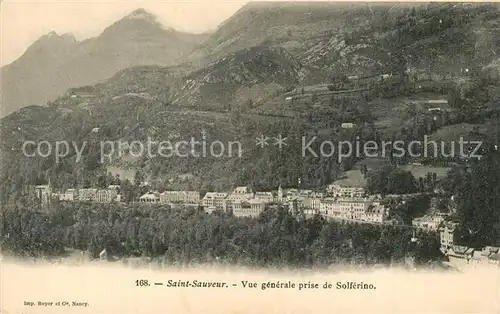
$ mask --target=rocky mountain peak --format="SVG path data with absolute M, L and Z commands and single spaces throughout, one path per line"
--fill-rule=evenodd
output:
M 47 41 L 59 41 L 63 40 L 68 41 L 76 41 L 76 39 L 73 34 L 69 33 L 66 33 L 62 35 L 60 35 L 56 32 L 55 31 L 51 31 L 51 32 L 41 36 L 38 41 L 40 42 Z
M 23 55 L 24 57 L 31 56 L 35 57 L 36 54 L 43 53 L 48 53 L 50 54 L 59 52 L 62 49 L 68 49 L 78 42 L 77 41 L 73 34 L 67 33 L 68 34 L 59 35 L 56 31 L 52 31 L 44 35 L 43 35 L 29 47 Z
M 151 22 L 155 22 L 157 21 L 157 17 L 153 14 L 148 12 L 144 9 L 142 8 L 140 8 L 135 10 L 125 17 L 124 19 L 134 19 L 145 20 Z
M 116 22 L 104 30 L 102 34 L 106 37 L 110 36 L 113 37 L 121 37 L 127 34 L 131 34 L 135 36 L 160 32 L 164 31 L 165 27 L 160 23 L 155 15 L 150 13 L 143 9 L 137 9 Z

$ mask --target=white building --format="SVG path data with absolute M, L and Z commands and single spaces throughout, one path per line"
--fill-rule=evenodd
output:
M 139 202 L 143 203 L 158 204 L 160 201 L 159 193 L 157 192 L 149 192 L 143 195 L 139 198 Z
M 491 264 L 498 265 L 500 261 L 500 248 L 498 247 L 487 246 L 483 248 L 481 252 L 481 259 Z
M 321 192 L 312 192 L 309 196 L 310 198 L 321 199 L 325 197 L 325 194 Z
M 109 203 L 115 201 L 118 194 L 118 190 L 113 188 L 114 189 L 108 189 L 101 189 L 96 192 L 94 201 L 98 202 Z
M 348 122 L 350 123 L 343 123 L 341 124 L 341 128 L 347 129 L 351 129 L 355 127 L 355 125 L 356 124 L 352 123 Z
M 200 193 L 196 191 L 164 191 L 164 192 L 160 194 L 160 203 L 163 204 L 175 203 L 190 204 L 198 204 L 200 201 Z
M 94 201 L 96 198 L 96 196 L 98 189 L 94 188 L 81 188 L 83 189 L 78 189 L 78 200 L 83 201 Z
M 236 200 L 233 204 L 233 215 L 240 217 L 248 216 L 252 217 L 256 217 L 260 215 L 264 211 L 266 207 L 266 202 L 262 200 L 256 198 L 249 200 Z
M 372 222 L 382 222 L 388 219 L 388 210 L 374 198 L 326 198 L 321 200 L 320 209 L 321 214 L 334 219 L 345 219 Z
M 274 202 L 274 197 L 272 192 L 256 192 L 254 198 L 260 200 L 261 200 L 267 203 L 271 203 Z
M 428 100 L 427 103 L 430 104 L 448 104 L 448 100 L 446 99 L 435 99 L 433 100 Z
M 276 201 L 279 202 L 283 202 L 284 200 L 284 192 L 282 188 L 281 189 L 281 185 L 279 185 L 277 193 L 277 197 Z
M 442 111 L 440 107 L 432 107 L 434 108 L 429 108 L 428 111 L 431 112 L 440 112 Z
M 233 190 L 232 194 L 247 195 L 252 195 L 253 197 L 253 192 L 251 188 L 246 186 L 239 186 L 241 187 L 237 187 Z
M 365 213 L 370 206 L 372 202 L 368 199 L 354 198 L 338 198 L 334 204 L 333 212 L 329 215 L 335 218 L 348 219 L 359 220 L 363 220 Z
M 78 195 L 76 190 L 74 189 L 67 189 L 66 191 L 60 194 L 59 195 L 59 200 L 62 201 L 73 201 L 77 199 Z
M 236 187 L 226 198 L 224 202 L 224 210 L 227 211 L 231 211 L 233 208 L 233 203 L 238 200 L 241 201 L 247 201 L 253 198 L 254 198 L 254 193 L 249 187 L 243 186 L 239 187 Z
M 292 189 L 287 189 L 285 195 L 285 199 L 283 200 L 290 201 L 294 200 L 298 198 L 299 198 L 300 194 L 298 189 L 290 188 Z
M 457 235 L 456 233 L 458 225 L 458 223 L 450 222 L 445 222 L 439 230 L 440 234 L 440 238 L 441 250 L 444 253 L 448 251 L 448 249 L 455 245 L 455 240 Z
M 205 211 L 210 212 L 217 209 L 218 210 L 224 210 L 225 208 L 225 200 L 227 196 L 227 193 L 213 192 L 207 192 L 203 198 L 201 202 L 203 207 L 204 207 Z
M 38 185 L 34 187 L 35 192 L 35 196 L 43 206 L 46 206 L 51 203 L 51 201 L 53 194 L 51 186 L 49 181 L 49 185 Z
M 389 209 L 379 203 L 373 203 L 373 204 L 369 206 L 362 216 L 361 220 L 369 222 L 378 223 L 382 223 L 387 220 L 389 216 Z
M 448 214 L 442 213 L 433 213 L 435 214 L 424 215 L 426 216 L 416 218 L 412 220 L 412 225 L 418 228 L 430 231 L 437 231 L 441 225 L 445 220 L 448 216 Z
M 58 194 L 60 201 L 81 201 L 100 202 L 107 203 L 121 200 L 119 193 L 119 186 L 115 185 L 111 185 L 106 189 L 89 188 L 73 189 L 68 189 L 62 193 Z
M 336 184 L 332 184 L 327 186 L 327 192 L 335 197 L 344 198 L 361 198 L 365 197 L 366 193 L 365 189 L 363 187 L 359 186 L 351 186 Z
M 336 203 L 334 198 L 325 198 L 321 200 L 320 205 L 320 213 L 323 215 L 328 215 L 333 214 L 334 208 L 334 204 Z
M 320 211 L 321 207 L 321 198 L 312 197 L 308 197 L 302 200 L 302 206 L 304 209 L 305 210 L 311 210 Z
M 305 215 L 310 217 L 320 213 L 320 211 L 316 209 L 309 208 L 305 208 L 304 207 L 303 212 Z

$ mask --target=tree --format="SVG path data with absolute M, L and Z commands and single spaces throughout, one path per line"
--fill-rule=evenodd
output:
M 481 161 L 474 165 L 471 172 L 464 175 L 463 183 L 455 186 L 457 193 L 457 212 L 460 224 L 463 226 L 462 242 L 466 245 L 475 247 L 487 245 L 499 245 L 500 241 L 498 236 L 500 233 L 500 212 L 497 206 L 500 201 L 500 174 L 498 170 L 500 166 L 500 158 L 497 154 L 493 153 L 485 156 Z

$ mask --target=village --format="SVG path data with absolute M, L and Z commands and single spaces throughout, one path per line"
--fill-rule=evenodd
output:
M 439 235 L 441 253 L 447 260 L 445 264 L 461 269 L 468 266 L 485 265 L 499 266 L 500 248 L 489 246 L 478 248 L 472 248 L 460 245 L 457 231 L 460 225 L 452 220 L 452 212 L 446 213 L 435 210 L 436 204 L 431 204 L 431 209 L 423 216 L 414 218 L 411 225 L 404 225 L 392 219 L 390 208 L 387 204 L 387 200 L 395 199 L 402 203 L 411 195 L 370 195 L 363 186 L 349 185 L 334 183 L 327 186 L 325 190 L 320 192 L 311 190 L 292 188 L 283 189 L 280 185 L 276 191 L 254 191 L 250 186 L 239 186 L 228 192 L 207 192 L 203 195 L 197 191 L 180 190 L 176 191 L 151 191 L 142 195 L 134 202 L 138 205 L 155 205 L 180 210 L 187 207 L 203 209 L 207 214 L 219 211 L 239 217 L 257 217 L 266 210 L 284 207 L 296 215 L 302 215 L 307 219 L 319 215 L 328 220 L 344 221 L 353 223 L 376 224 L 413 229 L 413 236 L 410 241 L 416 243 L 420 242 L 416 232 L 427 232 Z M 68 189 L 62 192 L 53 192 L 50 184 L 35 186 L 36 197 L 42 205 L 48 206 L 52 201 L 71 202 L 122 203 L 119 185 L 111 185 L 104 189 L 90 188 Z

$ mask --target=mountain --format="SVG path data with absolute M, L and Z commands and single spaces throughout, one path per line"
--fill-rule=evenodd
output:
M 70 187 L 76 181 L 91 180 L 106 174 L 108 165 L 139 170 L 154 182 L 193 176 L 189 189 L 226 189 L 235 184 L 251 184 L 272 189 L 280 183 L 293 186 L 299 177 L 310 189 L 323 185 L 353 164 L 351 159 L 339 164 L 335 158 L 302 158 L 300 136 L 313 134 L 330 141 L 352 140 L 357 133 L 364 139 L 397 139 L 414 140 L 445 126 L 465 123 L 490 125 L 491 134 L 498 130 L 500 86 L 498 79 L 500 44 L 496 33 L 500 26 L 499 6 L 488 4 L 419 4 L 413 7 L 409 4 L 376 4 L 354 6 L 341 4 L 271 4 L 250 4 L 229 19 L 194 52 L 199 63 L 168 65 L 137 65 L 119 70 L 97 84 L 89 83 L 71 86 L 47 107 L 33 106 L 24 108 L 2 119 L 1 130 L 0 147 L 4 162 L 0 172 L 1 192 L 8 194 L 41 177 L 50 177 L 56 187 Z M 199 139 L 203 130 L 209 140 L 240 141 L 245 151 L 243 158 L 116 158 L 111 162 L 99 163 L 98 146 L 84 153 L 85 160 L 77 163 L 74 152 L 57 165 L 53 159 L 19 157 L 23 140 L 70 141 L 96 143 L 109 140 L 144 141 L 149 137 L 155 140 L 188 140 L 193 136 Z M 167 34 L 170 30 L 161 30 L 150 15 L 140 12 L 134 18 L 118 21 L 97 38 L 79 43 L 66 36 L 48 36 L 29 51 L 74 51 L 74 47 L 90 47 L 100 44 L 104 46 L 119 37 L 113 47 L 132 46 L 143 39 L 147 44 L 160 33 Z M 279 134 L 289 137 L 287 149 L 280 151 L 271 144 L 267 149 L 256 149 L 255 138 Z M 430 99 L 449 99 L 451 111 L 434 121 L 423 104 Z M 350 120 L 358 127 L 345 131 L 340 124 Z M 56 62 L 48 54 L 38 69 Z M 380 78 L 382 73 L 394 73 L 387 84 Z M 123 31 L 130 28 L 141 29 L 140 33 Z M 490 77 L 484 75 L 483 69 L 488 69 Z M 352 76 L 339 80 L 336 76 Z M 100 130 L 96 135 L 92 130 L 96 127 Z M 84 58 L 95 58 L 87 53 Z
M 43 105 L 52 100 L 71 87 L 97 83 L 110 77 L 118 71 L 136 65 L 171 65 L 179 63 L 193 48 L 202 43 L 206 36 L 180 32 L 170 28 L 164 28 L 157 20 L 155 16 L 142 9 L 138 9 L 105 29 L 99 36 L 79 42 L 70 34 L 59 35 L 53 32 L 43 36 L 29 47 L 19 59 L 1 69 L 2 80 L 1 115 L 4 116 L 24 106 L 31 105 Z
M 495 36 L 499 19 L 499 4 L 415 3 L 327 3 L 318 2 L 296 3 L 272 2 L 250 2 L 223 23 L 218 28 L 204 43 L 193 51 L 190 58 L 203 66 L 236 51 L 260 45 L 265 45 L 284 48 L 304 65 L 315 67 L 330 72 L 342 72 L 362 76 L 380 73 L 395 64 L 395 58 L 405 58 L 416 67 L 428 67 L 427 60 L 440 57 L 436 64 L 448 64 L 444 67 L 457 67 L 456 64 L 475 57 L 469 54 L 474 50 L 477 58 L 481 54 L 484 62 L 495 56 L 499 47 L 498 36 Z M 398 54 L 387 54 L 392 51 Z
M 375 3 L 372 8 L 367 4 L 331 3 L 314 2 L 300 3 L 272 2 L 251 2 L 244 6 L 226 21 L 222 23 L 204 44 L 193 51 L 191 58 L 198 58 L 205 59 L 209 62 L 219 59 L 225 55 L 239 50 L 263 44 L 283 47 L 295 56 L 305 51 L 320 39 L 334 35 L 340 35 L 354 29 L 361 27 L 368 22 L 371 16 L 384 9 L 388 8 L 383 5 L 380 10 Z
M 260 99 L 270 96 L 281 90 L 297 85 L 308 77 L 314 76 L 314 72 L 306 68 L 286 50 L 278 47 L 257 46 L 232 53 L 223 58 L 189 74 L 185 79 L 186 83 L 175 96 L 172 104 L 204 110 L 226 110 L 242 108 L 247 101 L 256 101 L 250 97 L 252 89 L 256 89 L 256 93 Z

